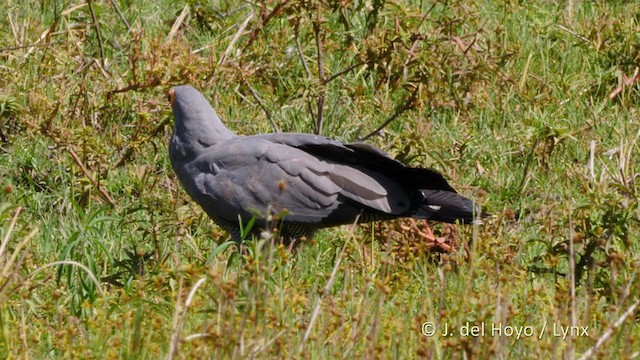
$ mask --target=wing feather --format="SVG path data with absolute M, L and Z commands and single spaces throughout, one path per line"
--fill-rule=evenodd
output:
M 383 174 L 360 167 L 322 158 L 304 151 L 304 139 L 292 139 L 300 142 L 302 149 L 280 142 L 273 142 L 263 136 L 249 137 L 240 137 L 227 141 L 221 146 L 213 146 L 190 164 L 198 169 L 194 195 L 208 198 L 203 200 L 212 213 L 231 221 L 235 221 L 238 213 L 247 218 L 257 213 L 264 214 L 269 210 L 275 213 L 286 211 L 288 221 L 308 223 L 320 223 L 329 216 L 340 218 L 334 211 L 339 211 L 340 205 L 347 201 L 352 202 L 350 214 L 354 205 L 396 215 L 407 211 L 410 204 L 409 196 L 398 184 Z

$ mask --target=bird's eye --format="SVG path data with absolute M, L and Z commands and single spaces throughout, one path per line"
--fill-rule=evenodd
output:
M 175 100 L 175 91 L 172 87 L 167 93 L 167 99 L 173 107 Z

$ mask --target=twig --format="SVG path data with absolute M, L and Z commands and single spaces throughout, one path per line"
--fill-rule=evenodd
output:
M 121 156 L 114 166 L 115 168 L 119 167 L 123 165 L 130 159 L 133 154 L 135 147 L 128 144 L 123 151 Z M 146 143 L 149 139 L 153 138 L 165 128 L 166 124 L 170 122 L 170 117 L 167 117 L 151 131 L 148 136 L 137 142 L 142 143 Z
M 247 83 L 245 81 L 245 83 L 249 89 L 253 97 L 258 103 L 261 108 L 266 115 L 272 126 L 275 132 L 280 132 L 280 130 L 276 123 L 274 121 L 270 112 L 264 103 L 258 95 L 254 88 Z
M 110 0 L 111 5 L 113 6 L 121 20 L 125 25 L 126 26 L 128 31 L 131 31 L 131 27 L 130 25 L 117 5 L 114 1 L 115 0 Z
M 531 151 L 528 156 L 523 170 L 523 174 L 520 182 L 518 186 L 518 192 L 520 193 L 523 189 L 525 185 L 528 178 L 528 174 L 529 168 L 533 160 L 534 154 L 540 140 L 536 138 L 533 143 Z
M 310 71 L 305 57 L 300 43 L 299 34 L 299 27 L 297 23 L 294 29 L 296 46 L 302 64 L 307 76 L 307 80 L 310 81 L 312 76 Z M 307 96 L 306 100 L 309 112 L 312 118 L 313 123 L 316 124 L 316 117 L 313 110 L 311 103 Z
M 393 115 L 390 117 L 377 128 L 365 136 L 357 139 L 358 142 L 364 141 L 368 139 L 379 132 L 387 126 L 399 116 L 406 111 L 412 108 L 417 97 L 418 92 L 419 88 L 417 85 L 412 93 L 401 106 L 397 108 Z
M 360 66 L 364 65 L 366 63 L 363 61 L 359 61 L 359 62 L 350 66 L 345 69 L 338 72 L 326 79 L 325 84 L 326 84 L 347 73 Z
M 320 83 L 320 89 L 317 100 L 316 132 L 317 135 L 322 135 L 323 115 L 323 109 L 325 97 L 325 85 L 326 85 L 324 69 L 323 58 L 322 42 L 320 29 L 321 21 L 321 12 L 320 3 L 317 6 L 317 19 L 313 26 L 315 34 L 317 50 L 317 57 L 318 75 Z
M 95 15 L 94 8 L 93 10 L 92 0 L 87 0 L 93 23 L 93 25 L 95 28 L 100 52 L 101 62 L 101 66 L 104 68 L 106 65 L 105 61 L 105 57 L 100 28 L 99 24 Z
M 589 41 L 585 36 L 578 33 L 573 30 L 566 27 L 562 25 L 558 25 L 558 28 L 574 36 L 584 42 L 588 44 L 589 42 Z
M 592 347 L 579 358 L 579 360 L 585 360 L 590 358 L 594 355 L 596 350 L 601 346 L 608 340 L 616 329 L 621 326 L 624 321 L 630 316 L 634 314 L 636 307 L 640 304 L 640 300 L 638 300 L 629 307 L 616 321 L 612 326 L 605 331 L 601 337 L 597 340 L 596 344 Z
M 468 60 L 472 61 L 474 60 L 470 58 L 466 55 L 469 51 L 474 45 L 477 40 L 477 37 L 478 33 L 476 32 L 473 36 L 473 38 L 470 44 L 466 44 L 460 37 L 452 36 L 451 39 L 458 47 L 459 49 L 462 53 Z
M 289 0 L 282 0 L 266 17 L 262 19 L 262 24 L 254 30 L 249 40 L 243 49 L 247 49 L 254 42 L 258 35 L 268 24 L 274 17 L 280 13 L 287 4 Z
M 110 77 L 109 75 L 103 66 L 97 60 L 93 59 L 91 63 L 96 65 L 101 72 L 104 77 L 108 80 Z
M 308 110 L 311 115 L 313 123 L 316 124 L 316 120 L 315 113 L 313 111 L 312 105 L 310 100 L 307 96 L 307 104 Z
M 106 190 L 100 185 L 91 172 L 83 163 L 77 154 L 71 149 L 67 149 L 67 150 L 76 164 L 80 167 L 85 175 L 93 185 L 98 191 L 102 198 L 106 201 L 111 205 L 114 206 L 115 204 L 113 200 Z
M 177 32 L 180 28 L 185 19 L 189 13 L 189 6 L 187 3 L 178 17 L 175 21 L 168 35 L 167 34 L 166 42 L 170 42 L 176 34 Z
M 107 94 L 107 99 L 109 99 L 115 94 L 142 89 L 150 88 L 155 87 L 159 85 L 161 85 L 161 83 L 160 79 L 155 78 L 157 79 L 153 79 L 148 83 L 143 84 L 137 83 L 125 86 L 124 88 L 121 88 L 110 91 Z
M 294 37 L 296 45 L 297 50 L 308 80 L 312 79 L 311 78 L 311 74 L 305 57 L 300 43 L 299 34 L 299 26 L 300 25 L 296 24 L 294 30 L 295 37 L 294 35 Z
M 40 44 L 41 43 L 36 43 L 28 45 L 10 47 L 2 48 L 0 48 L 0 52 L 16 50 L 27 48 L 42 47 L 44 47 L 57 44 L 63 43 L 66 41 L 60 40 L 58 41 L 51 42 Z M 40 41 L 39 39 L 38 42 Z

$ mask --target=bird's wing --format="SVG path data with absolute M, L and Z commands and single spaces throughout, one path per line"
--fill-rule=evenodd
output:
M 336 217 L 335 211 L 340 211 L 340 205 L 349 200 L 363 208 L 372 209 L 385 213 L 398 215 L 408 210 L 411 202 L 405 190 L 382 174 L 351 164 L 319 157 L 304 150 L 312 136 L 297 134 L 289 134 L 276 139 L 264 136 L 239 137 L 214 146 L 189 164 L 193 188 L 190 192 L 207 211 L 233 222 L 238 213 L 245 215 L 252 212 L 264 214 L 269 210 L 275 213 L 287 210 L 286 218 L 290 221 L 309 223 L 321 223 L 322 219 L 332 216 Z M 337 146 L 341 143 L 333 142 Z
M 411 168 L 392 158 L 385 152 L 373 146 L 362 142 L 350 143 L 343 143 L 320 136 L 308 134 L 276 133 L 272 134 L 260 135 L 254 137 L 266 139 L 272 142 L 284 144 L 300 149 L 320 159 L 331 162 L 337 162 L 356 167 L 365 168 L 370 171 L 383 174 L 389 178 L 407 188 L 437 190 L 456 192 L 441 174 L 434 170 L 423 168 Z

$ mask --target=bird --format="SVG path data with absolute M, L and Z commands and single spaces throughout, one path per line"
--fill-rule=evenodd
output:
M 362 142 L 343 143 L 320 135 L 297 133 L 274 133 L 244 136 L 235 134 L 225 126 L 203 94 L 189 85 L 171 87 L 167 93 L 174 118 L 174 130 L 169 142 L 169 156 L 174 172 L 188 194 L 216 224 L 228 232 L 235 241 L 242 242 L 241 224 L 247 224 L 254 218 L 251 234 L 261 235 L 279 219 L 277 228 L 281 241 L 288 244 L 301 239 L 310 239 L 318 229 L 343 225 L 407 217 L 449 223 L 471 223 L 481 218 L 481 208 L 471 200 L 457 193 L 440 173 L 432 169 L 407 166 L 380 149 Z

